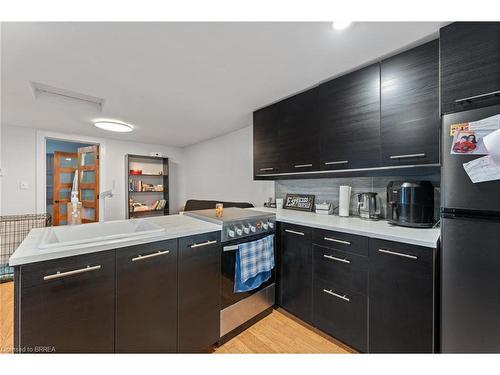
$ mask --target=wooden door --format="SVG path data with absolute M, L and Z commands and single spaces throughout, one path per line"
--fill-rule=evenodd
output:
M 440 63 L 441 85 L 441 113 L 444 114 L 474 109 L 499 104 L 500 100 L 500 22 L 456 22 L 446 26 L 440 30 Z
M 20 303 L 17 326 L 19 330 L 20 348 L 27 348 L 35 353 L 45 350 L 51 353 L 110 353 L 114 352 L 115 288 L 115 251 L 109 251 L 29 264 L 21 266 L 18 274 L 20 278 Z
M 78 162 L 78 153 L 63 152 L 55 151 L 54 156 L 53 183 L 53 226 L 65 225 L 67 220 L 67 205 L 70 201 L 72 185 L 75 171 L 77 170 Z
M 179 239 L 178 252 L 178 347 L 179 353 L 190 353 L 203 352 L 220 339 L 220 303 L 221 281 L 221 257 L 220 232 L 214 232 Z
M 319 88 L 320 155 L 322 170 L 350 169 L 376 167 L 380 166 L 380 67 L 378 63 L 364 68 L 324 83 Z
M 434 346 L 434 250 L 429 248 L 375 239 L 370 239 L 370 254 L 369 295 L 370 299 L 369 316 L 369 352 L 374 353 L 433 353 Z
M 175 353 L 177 349 L 177 239 L 138 245 L 120 249 L 116 253 L 116 353 Z
M 316 104 L 317 102 L 317 88 L 313 88 L 284 100 L 279 103 L 280 115 L 279 144 L 280 166 L 280 172 L 303 172 L 319 170 L 319 124 L 317 120 Z
M 253 150 L 254 172 L 254 176 L 269 174 L 279 173 L 279 118 L 278 105 L 274 104 L 257 111 L 253 113 Z
M 97 222 L 99 218 L 99 146 L 96 145 L 79 148 L 78 151 L 78 163 L 79 185 L 79 199 L 82 203 L 82 223 Z
M 281 298 L 280 305 L 290 313 L 309 323 L 312 321 L 312 232 L 311 228 L 289 224 L 281 226 L 281 248 L 280 291 Z
M 387 166 L 439 163 L 439 133 L 440 127 L 439 104 L 439 42 L 437 39 L 385 60 L 381 64 L 381 157 L 382 165 Z

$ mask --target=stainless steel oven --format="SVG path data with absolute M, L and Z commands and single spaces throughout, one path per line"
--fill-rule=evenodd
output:
M 255 210 L 236 208 L 226 208 L 221 218 L 215 217 L 215 209 L 192 211 L 186 212 L 185 214 L 199 219 L 216 223 L 222 225 L 222 231 L 221 238 L 223 246 L 221 265 L 222 284 L 221 289 L 221 311 L 220 338 L 224 337 L 239 327 L 270 308 L 275 304 L 275 285 L 276 271 L 272 270 L 270 279 L 254 290 L 247 292 L 234 293 L 236 252 L 240 244 L 257 240 L 275 233 L 275 215 Z

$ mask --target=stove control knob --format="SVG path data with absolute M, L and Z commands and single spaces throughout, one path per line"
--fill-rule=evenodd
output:
M 266 222 L 265 224 L 263 221 L 262 226 L 264 230 L 267 230 L 268 228 L 268 223 Z
M 256 227 L 253 225 L 251 225 L 250 228 L 251 232 L 256 232 Z
M 269 228 L 273 229 L 274 227 L 274 223 L 270 221 L 268 221 L 268 224 Z
M 249 234 L 250 232 L 250 227 L 243 226 L 243 230 L 245 234 Z
M 236 234 L 239 236 L 241 236 L 243 232 L 244 231 L 240 228 L 236 228 Z
M 235 237 L 235 232 L 234 230 L 228 229 L 227 233 L 229 237 Z

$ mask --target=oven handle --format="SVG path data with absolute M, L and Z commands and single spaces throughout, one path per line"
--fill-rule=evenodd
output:
M 223 247 L 223 252 L 233 251 L 238 249 L 238 245 L 227 245 Z M 261 237 L 264 238 L 266 237 Z M 271 235 L 270 233 L 269 235 Z M 260 237 L 259 239 L 261 239 Z
M 223 248 L 223 252 L 233 251 L 238 249 L 238 245 L 231 245 L 229 246 L 224 246 Z

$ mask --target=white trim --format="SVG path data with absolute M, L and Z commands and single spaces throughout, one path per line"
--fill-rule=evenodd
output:
M 70 134 L 40 130 L 36 130 L 36 157 L 35 170 L 36 170 L 35 181 L 36 188 L 35 201 L 36 213 L 46 213 L 46 139 L 59 140 L 69 142 L 95 144 L 99 144 L 99 192 L 106 190 L 103 183 L 106 181 L 106 142 L 101 138 L 92 137 Z M 99 204 L 99 221 L 105 221 L 103 205 Z

